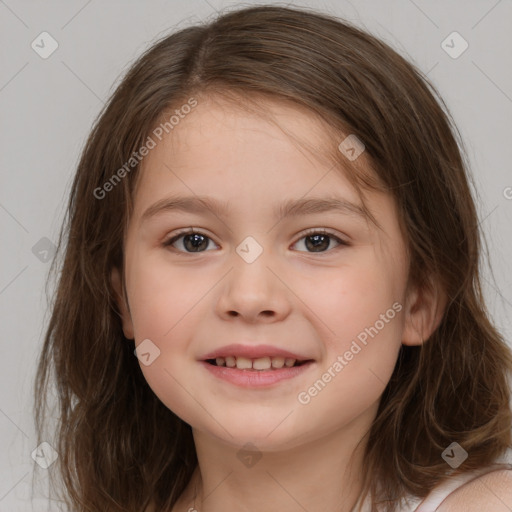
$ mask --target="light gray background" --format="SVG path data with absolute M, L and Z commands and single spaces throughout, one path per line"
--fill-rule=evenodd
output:
M 29 499 L 34 463 L 30 455 L 36 447 L 32 421 L 32 386 L 36 358 L 41 346 L 47 312 L 43 286 L 49 266 L 34 255 L 32 248 L 44 236 L 55 243 L 71 181 L 83 143 L 100 108 L 131 63 L 158 37 L 208 17 L 222 8 L 243 4 L 218 0 L 152 1 L 30 1 L 0 0 L 1 67 L 0 90 L 2 150 L 0 154 L 0 224 L 2 232 L 0 278 L 1 333 L 0 450 L 0 511 L 30 511 Z M 376 0 L 328 1 L 315 0 L 310 2 L 291 2 L 291 5 L 305 5 L 346 18 L 383 39 L 424 71 L 442 94 L 464 138 L 481 200 L 478 205 L 481 224 L 487 236 L 495 278 L 485 269 L 484 283 L 490 311 L 510 344 L 512 336 L 511 224 L 512 216 L 512 108 L 512 0 L 445 1 L 407 0 L 380 1 Z M 48 59 L 42 59 L 30 46 L 43 30 L 49 32 L 60 46 Z M 440 43 L 455 30 L 469 43 L 469 48 L 455 60 L 446 53 Z M 34 510 L 49 510 L 45 500 L 34 500 Z M 46 472 L 38 468 L 35 474 L 43 480 Z

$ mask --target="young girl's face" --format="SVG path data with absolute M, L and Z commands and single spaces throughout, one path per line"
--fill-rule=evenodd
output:
M 376 192 L 367 195 L 367 204 L 383 230 L 379 230 L 359 212 L 360 199 L 347 179 L 320 156 L 331 133 L 306 111 L 275 102 L 266 104 L 288 136 L 274 124 L 222 101 L 203 101 L 151 150 L 145 159 L 125 242 L 125 275 L 129 311 L 123 306 L 123 327 L 126 337 L 135 339 L 143 375 L 160 400 L 193 428 L 240 447 L 250 442 L 260 449 L 275 450 L 294 447 L 343 429 L 356 439 L 371 426 L 381 395 L 393 371 L 401 343 L 421 343 L 405 314 L 412 298 L 406 295 L 408 261 L 392 197 Z M 217 355 L 247 366 L 247 356 L 255 366 L 282 365 L 282 357 L 309 361 L 299 367 L 267 370 L 219 368 L 205 361 Z M 339 201 L 339 208 L 324 209 L 326 199 Z M 113 282 L 120 294 L 119 273 L 114 269 Z M 284 217 L 279 214 L 280 209 L 296 204 Z M 184 198 L 179 209 L 171 206 L 178 197 Z M 318 159 L 304 147 L 318 148 Z M 199 198 L 215 205 L 215 209 L 201 205 Z M 178 235 L 193 228 L 196 236 Z

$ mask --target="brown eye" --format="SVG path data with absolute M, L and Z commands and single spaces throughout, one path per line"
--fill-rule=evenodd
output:
M 200 252 L 205 252 L 206 248 L 210 246 L 211 239 L 202 233 L 193 231 L 187 231 L 179 234 L 164 242 L 163 246 L 171 246 L 181 252 L 189 253 Z M 174 245 L 179 241 L 178 248 Z M 183 249 L 179 246 L 181 245 Z
M 337 245 L 333 248 L 335 248 L 340 245 L 348 246 L 349 245 L 338 237 L 324 230 L 313 230 L 309 232 L 298 241 L 294 245 L 299 243 L 300 241 L 305 240 L 304 244 L 308 252 L 318 253 L 327 252 L 329 248 L 332 244 L 333 239 Z

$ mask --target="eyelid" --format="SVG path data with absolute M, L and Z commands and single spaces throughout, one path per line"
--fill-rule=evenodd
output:
M 328 235 L 336 239 L 341 243 L 348 245 L 349 245 L 348 241 L 347 241 L 339 236 L 336 232 L 331 231 L 325 228 L 310 228 L 305 231 L 301 233 L 300 232 L 300 236 L 297 240 L 297 241 L 306 236 L 309 236 L 315 234 L 319 234 Z

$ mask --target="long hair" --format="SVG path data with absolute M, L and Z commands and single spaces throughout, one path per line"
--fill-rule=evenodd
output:
M 447 106 L 422 72 L 382 41 L 340 19 L 303 8 L 260 6 L 227 11 L 214 19 L 173 33 L 155 43 L 133 64 L 100 113 L 84 147 L 74 179 L 52 269 L 60 271 L 36 375 L 34 413 L 39 442 L 49 441 L 59 456 L 53 467 L 64 484 L 63 500 L 75 511 L 142 511 L 153 500 L 157 510 L 170 510 L 188 483 L 197 463 L 191 428 L 160 402 L 144 379 L 131 340 L 125 339 L 110 275 L 113 267 L 123 268 L 123 236 L 130 216 L 140 163 L 133 160 L 165 113 L 210 94 L 223 94 L 244 103 L 260 95 L 304 107 L 333 126 L 332 158 L 347 168 L 347 160 L 338 149 L 340 131 L 356 135 L 363 143 L 377 181 L 352 164 L 348 176 L 358 189 L 383 186 L 394 198 L 410 257 L 409 279 L 425 288 L 437 281 L 448 298 L 441 324 L 421 346 L 401 346 L 394 372 L 381 398 L 378 413 L 368 433 L 363 494 L 371 496 L 372 512 L 384 503 L 387 511 L 395 511 L 404 496 L 423 497 L 453 471 L 440 455 L 453 442 L 459 443 L 470 455 L 454 472 L 459 473 L 489 465 L 511 446 L 510 374 L 512 357 L 509 347 L 490 321 L 480 284 L 482 242 L 464 147 Z M 54 437 L 44 430 L 49 414 L 50 386 L 55 388 L 58 421 Z

